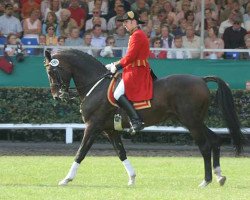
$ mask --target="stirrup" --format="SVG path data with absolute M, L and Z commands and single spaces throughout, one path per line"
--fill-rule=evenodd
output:
M 130 123 L 131 127 L 129 131 L 131 135 L 133 135 L 137 132 L 138 132 L 144 128 L 145 123 L 139 119 L 132 119 Z

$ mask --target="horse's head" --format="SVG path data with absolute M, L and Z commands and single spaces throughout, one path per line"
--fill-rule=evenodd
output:
M 60 65 L 60 63 L 59 59 L 55 57 L 55 58 L 50 55 L 52 54 L 48 51 L 45 51 L 45 62 L 46 72 L 47 72 L 50 85 L 51 93 L 54 99 L 60 99 L 65 101 L 69 99 L 68 86 L 69 88 L 69 78 L 66 78 L 65 75 L 63 68 L 62 70 L 62 65 Z

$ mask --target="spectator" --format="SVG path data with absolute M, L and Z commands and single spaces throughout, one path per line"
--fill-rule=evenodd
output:
M 16 48 L 8 46 L 9 45 L 16 45 L 20 43 L 20 42 L 16 36 L 15 34 L 11 33 L 9 35 L 8 33 L 7 40 L 7 47 L 5 48 L 5 52 L 6 52 L 8 56 L 14 56 L 16 51 Z
M 122 50 L 114 49 L 113 49 L 115 46 L 115 40 L 113 36 L 108 36 L 106 39 L 106 46 L 101 50 L 100 55 L 100 56 L 105 57 L 121 57 L 122 53 Z
M 245 47 L 244 48 L 249 50 L 250 48 L 250 34 L 246 34 L 248 35 L 245 35 L 244 39 L 245 43 Z M 246 52 L 244 52 L 240 53 L 240 59 L 243 59 L 250 60 L 250 51 Z
M 129 37 L 127 33 L 126 35 L 126 30 L 124 26 L 120 26 L 116 28 L 116 32 L 114 36 L 116 45 L 118 47 L 127 47 L 128 45 Z
M 95 25 L 97 24 L 101 26 L 102 31 L 106 31 L 107 29 L 107 24 L 106 19 L 100 16 L 101 14 L 100 10 L 98 8 L 94 8 L 93 11 L 93 17 L 86 21 L 85 31 L 92 29 L 94 26 Z
M 54 12 L 49 12 L 48 11 L 47 16 L 46 20 L 42 23 L 42 33 L 45 34 L 46 34 L 46 31 L 47 27 L 53 25 L 54 27 L 56 36 L 59 36 L 60 34 L 60 28 L 58 23 L 57 22 L 57 17 Z
M 65 45 L 65 42 L 66 38 L 62 36 L 59 36 L 57 39 L 57 47 L 53 48 L 51 52 L 52 55 L 54 55 L 61 51 L 62 49 L 60 47 Z
M 183 0 L 181 6 L 182 4 L 181 8 L 183 8 L 178 13 L 176 17 L 177 22 L 179 22 L 180 19 L 185 18 L 185 13 L 190 10 L 192 10 L 191 7 L 190 1 L 188 0 Z
M 236 17 L 233 23 L 233 26 L 226 28 L 224 33 L 223 36 L 223 40 L 225 44 L 225 49 L 229 49 L 244 48 L 245 46 L 245 44 L 244 37 L 247 33 L 246 29 L 242 28 L 241 25 L 241 21 L 240 17 Z
M 235 18 L 240 17 L 240 14 L 238 10 L 232 10 L 227 20 L 223 21 L 220 25 L 219 30 L 219 37 L 223 37 L 222 36 L 224 33 L 225 29 L 233 25 L 234 21 Z M 244 27 L 243 23 L 242 26 L 243 27 Z
M 107 27 L 108 31 L 111 31 L 117 28 L 116 24 L 117 20 L 118 17 L 122 17 L 125 13 L 125 9 L 123 5 L 119 4 L 115 7 L 114 11 L 115 10 L 116 15 L 110 18 L 108 22 Z
M 61 1 L 59 0 L 51 0 L 50 3 L 50 4 L 49 8 L 47 8 L 44 15 L 44 19 L 48 18 L 47 17 L 48 12 L 54 12 L 56 14 L 58 22 L 57 20 L 58 24 L 59 23 L 61 19 L 61 14 L 60 14 L 62 9 L 61 6 Z
M 192 58 L 192 56 L 190 52 L 191 51 L 186 50 L 182 50 L 186 47 L 183 46 L 183 41 L 182 36 L 177 35 L 177 36 L 174 37 L 174 40 L 173 49 L 169 50 L 167 56 L 167 58 L 172 59 L 188 59 Z
M 160 9 L 160 5 L 156 2 L 154 2 L 151 7 L 150 10 L 150 17 L 152 21 L 153 25 L 153 29 L 156 30 L 157 30 L 160 24 L 159 20 L 158 19 L 158 14 Z
M 148 26 L 142 26 L 141 30 L 144 32 L 148 39 L 150 45 L 152 31 L 151 30 Z M 155 36 L 154 33 L 153 35 Z
M 11 4 L 6 4 L 5 7 L 5 14 L 0 17 L 0 37 L 8 37 L 6 36 L 10 33 L 12 33 L 16 34 L 16 35 L 19 39 L 22 33 L 22 28 L 20 20 L 13 16 L 13 5 Z
M 199 49 L 200 47 L 200 37 L 199 37 L 195 35 L 195 31 L 193 26 L 188 25 L 186 29 L 186 36 L 183 36 L 182 38 L 183 42 L 183 46 L 186 48 L 190 48 Z M 200 55 L 199 52 L 194 51 L 193 50 L 191 54 L 192 58 L 199 58 Z
M 177 35 L 184 36 L 186 35 L 186 31 L 187 23 L 185 18 L 181 19 L 179 21 L 179 27 L 178 25 L 176 29 L 173 33 L 176 37 Z
M 248 3 L 246 7 L 246 12 L 243 16 L 243 21 L 245 29 L 249 32 L 250 32 L 250 3 Z
M 46 46 L 46 35 L 44 34 L 40 34 L 38 40 L 39 45 L 42 46 Z
M 190 10 L 188 10 L 184 15 L 185 20 L 186 18 L 187 25 L 190 25 L 195 27 L 196 26 L 195 21 L 195 19 L 194 12 Z
M 110 0 L 109 3 L 108 17 L 107 17 L 108 19 L 116 15 L 116 14 L 115 10 L 116 6 L 121 5 L 123 5 L 125 10 L 125 12 L 130 11 L 130 3 L 126 0 Z
M 153 24 L 152 20 L 150 18 L 149 14 L 149 10 L 148 10 L 144 8 L 143 8 L 138 11 L 139 17 L 142 22 L 144 22 L 144 24 L 141 24 L 141 27 L 146 26 L 149 28 L 150 32 L 152 32 Z
M 13 5 L 13 16 L 19 19 L 20 21 L 21 19 L 21 5 L 19 0 L 10 0 L 6 1 L 6 0 L 4 1 L 2 0 L 1 6 L 2 4 L 2 6 L 0 10 L 1 14 L 0 15 L 3 15 L 4 13 L 4 8 L 7 3 L 9 3 Z
M 41 11 L 41 15 L 42 19 L 43 20 L 47 19 L 45 17 L 46 10 L 49 9 L 50 5 L 50 0 L 43 0 L 41 3 L 40 7 Z
M 40 5 L 34 0 L 28 0 L 28 1 L 22 4 L 22 6 L 21 15 L 23 19 L 29 18 L 32 11 L 35 10 L 40 10 Z
M 231 14 L 232 10 L 236 10 L 238 11 L 240 16 L 244 15 L 243 14 L 243 12 L 242 8 L 240 8 L 239 2 L 235 0 L 227 0 L 226 3 L 224 11 L 223 9 L 221 10 L 220 19 L 220 23 L 222 23 L 224 21 L 228 19 Z
M 55 31 L 55 29 L 53 25 L 48 25 L 46 28 L 46 45 L 49 46 L 57 45 L 57 37 Z
M 31 17 L 24 19 L 23 24 L 24 35 L 22 36 L 25 38 L 36 38 L 38 41 L 38 37 L 40 33 L 41 35 L 41 21 L 39 20 L 40 14 L 40 10 L 33 10 L 32 12 L 31 10 L 30 16 Z
M 85 32 L 84 36 L 82 37 L 84 38 L 83 41 L 83 46 L 88 48 L 84 49 L 84 52 L 88 53 L 88 54 L 93 56 L 93 52 L 91 48 L 92 48 L 91 42 L 92 40 L 92 36 L 91 32 Z
M 71 29 L 70 32 L 70 37 L 67 38 L 65 42 L 65 46 L 81 46 L 82 44 L 82 38 L 80 38 L 80 32 L 78 27 L 75 27 Z
M 36 55 L 40 56 L 44 55 L 44 46 L 46 46 L 46 35 L 41 33 L 40 35 L 39 33 L 38 41 L 38 45 L 42 47 L 34 49 L 27 49 L 27 53 L 31 55 Z
M 173 11 L 173 7 L 170 1 L 166 1 L 164 4 L 164 9 L 166 10 L 167 16 L 167 17 L 171 17 L 169 18 L 173 19 L 173 22 L 176 26 L 177 24 L 177 19 L 176 15 Z
M 208 8 L 206 9 L 205 10 L 205 17 L 204 21 L 205 19 L 204 26 L 205 30 L 206 30 L 210 29 L 212 24 L 215 26 L 216 24 L 217 26 L 217 22 L 215 18 L 213 18 L 212 14 L 212 10 Z
M 142 9 L 146 9 L 149 10 L 150 9 L 148 3 L 147 4 L 146 0 L 135 0 L 135 1 L 131 6 L 131 10 L 135 12 L 136 12 Z
M 88 3 L 88 7 L 89 15 L 94 15 L 94 9 L 98 9 L 100 11 L 100 15 L 107 15 L 108 13 L 108 1 L 106 0 L 92 0 L 94 1 L 89 1 Z
M 159 35 L 161 31 L 161 24 L 165 21 L 163 20 L 167 18 L 167 14 L 165 9 L 160 9 L 157 15 L 157 21 L 156 19 L 153 23 L 153 28 L 157 36 L 158 35 Z
M 150 53 L 149 58 L 156 59 L 166 59 L 167 57 L 167 51 L 165 50 L 151 50 Z M 151 43 L 153 48 L 162 48 L 163 46 L 163 42 L 160 37 L 154 37 L 153 39 L 152 37 Z
M 68 9 L 70 10 L 71 14 L 71 18 L 73 18 L 77 23 L 79 29 L 82 34 L 81 35 L 83 34 L 84 30 L 85 23 L 87 16 L 87 11 L 82 8 L 81 8 L 78 0 L 71 0 L 71 3 Z
M 69 37 L 70 35 L 70 30 L 75 27 L 78 27 L 76 22 L 75 20 L 71 18 L 71 12 L 67 9 L 61 9 L 60 16 L 61 19 L 60 24 L 60 35 L 65 37 Z
M 218 28 L 216 26 L 212 26 L 212 27 L 208 29 L 208 36 L 205 40 L 204 42 L 205 44 L 205 48 L 208 49 L 224 49 L 224 41 L 216 35 L 218 35 Z M 219 59 L 223 57 L 224 52 L 206 52 L 205 54 L 205 58 L 212 59 Z
M 163 25 L 161 28 L 161 35 L 160 35 L 162 42 L 163 40 L 163 46 L 161 47 L 166 48 L 171 48 L 172 46 L 173 37 L 170 35 L 169 31 L 169 27 L 167 25 Z
M 97 25 L 94 25 L 92 32 L 92 36 L 91 45 L 93 47 L 100 48 L 98 49 L 93 50 L 94 57 L 99 56 L 100 49 L 101 49 L 106 46 L 106 41 L 105 43 L 106 37 L 103 36 L 101 26 L 99 24 L 95 24 Z

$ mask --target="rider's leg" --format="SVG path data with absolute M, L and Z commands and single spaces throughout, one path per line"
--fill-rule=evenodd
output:
M 136 111 L 130 101 L 126 98 L 125 93 L 124 81 L 122 80 L 121 80 L 116 89 L 114 93 L 114 98 L 118 101 L 119 105 L 120 106 L 125 110 L 129 117 L 131 122 L 132 133 L 138 132 L 139 130 L 143 129 L 144 125 L 143 127 L 144 124 Z

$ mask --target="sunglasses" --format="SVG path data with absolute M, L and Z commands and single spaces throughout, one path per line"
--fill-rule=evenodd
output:
M 99 14 L 99 12 L 97 11 L 93 11 L 93 14 Z
M 48 28 L 48 30 L 56 30 L 53 28 Z

